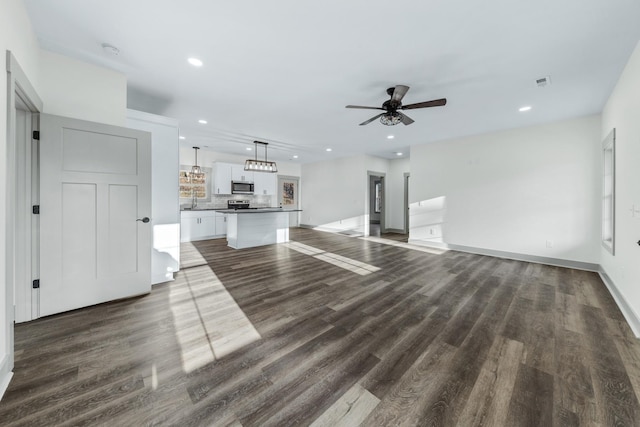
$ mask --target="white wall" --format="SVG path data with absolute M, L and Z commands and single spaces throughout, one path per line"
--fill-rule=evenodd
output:
M 318 162 L 302 165 L 302 172 L 301 192 L 303 196 L 302 203 L 301 224 L 307 226 L 322 227 L 333 230 L 350 230 L 363 232 L 365 223 L 365 211 L 367 207 L 368 181 L 367 174 L 368 156 L 367 155 Z M 376 164 L 370 165 L 375 168 Z
M 410 173 L 410 158 L 398 159 L 390 160 L 386 183 L 386 225 L 387 229 L 404 230 L 405 215 L 404 202 L 404 173 Z
M 369 204 L 369 193 L 368 172 L 380 173 L 385 176 L 385 228 L 402 231 L 404 224 L 404 173 L 409 172 L 410 166 L 409 159 L 397 159 L 391 160 L 365 155 L 331 160 L 303 165 L 303 181 L 302 190 L 307 200 L 303 203 L 302 224 L 334 231 L 350 230 L 358 232 L 368 232 L 367 219 L 372 210 Z
M 180 262 L 180 224 L 178 175 L 179 171 L 179 141 L 178 120 L 143 112 L 128 109 L 126 125 L 131 128 L 151 132 L 152 179 L 151 214 L 151 225 L 153 229 L 153 241 L 151 257 L 151 285 L 173 280 L 173 274 L 179 270 Z
M 410 188 L 411 218 L 410 240 L 429 241 L 430 223 L 434 228 L 434 234 L 442 243 L 455 245 L 588 263 L 599 263 L 600 201 L 598 190 L 600 186 L 600 116 L 582 118 L 544 125 L 476 136 L 411 147 L 411 184 Z M 418 215 L 428 219 L 420 229 L 414 228 L 420 224 L 413 219 L 422 208 L 426 211 Z M 421 201 L 425 206 L 412 205 Z
M 632 206 L 640 210 L 640 42 L 632 55 L 602 113 L 601 141 L 609 133 L 612 128 L 616 129 L 615 236 L 615 257 L 604 249 L 600 250 L 602 268 L 611 279 L 631 313 L 625 313 L 630 323 L 635 323 L 636 334 L 639 332 L 640 306 L 640 247 L 637 242 L 640 238 L 640 212 L 632 214 Z M 635 316 L 635 322 L 629 316 Z
M 42 50 L 40 60 L 40 74 L 41 84 L 39 90 L 39 94 L 43 101 L 45 113 L 120 126 L 126 126 L 126 102 L 127 98 L 126 75 L 44 50 Z
M 8 341 L 12 326 L 8 321 L 6 312 L 8 287 L 13 285 L 6 282 L 6 249 L 7 237 L 5 227 L 6 222 L 7 194 L 7 103 L 6 65 L 2 70 L 3 78 L 0 87 L 0 200 L 2 201 L 0 211 L 0 239 L 0 382 L 0 398 L 10 378 L 7 364 L 9 356 L 8 347 Z M 36 37 L 33 31 L 23 4 L 21 0 L 3 0 L 0 4 L 0 55 L 2 55 L 1 63 L 5 65 L 6 50 L 10 50 L 19 63 L 32 85 L 38 90 L 39 86 L 38 76 L 39 56 L 39 50 Z

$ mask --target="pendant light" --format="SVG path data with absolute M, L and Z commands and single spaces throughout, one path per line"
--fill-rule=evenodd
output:
M 191 178 L 200 179 L 204 178 L 204 174 L 200 166 L 198 166 L 197 155 L 198 151 L 201 147 L 192 147 L 195 151 L 195 163 L 192 167 L 190 173 Z
M 249 159 L 245 161 L 245 165 L 244 170 L 247 171 L 259 172 L 274 173 L 278 172 L 277 166 L 275 162 L 269 161 L 267 159 L 267 149 L 268 143 L 258 141 L 254 141 L 255 149 L 255 159 Z M 258 160 L 257 148 L 259 144 L 264 146 L 265 150 L 265 155 L 264 160 Z

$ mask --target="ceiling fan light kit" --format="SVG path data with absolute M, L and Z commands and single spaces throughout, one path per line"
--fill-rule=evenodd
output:
M 395 112 L 397 113 L 393 113 L 383 114 L 380 118 L 380 122 L 384 125 L 389 126 L 393 126 L 399 124 L 402 120 L 400 113 Z
M 402 123 L 407 126 L 415 121 L 397 110 L 402 110 L 423 108 L 445 106 L 447 101 L 445 98 L 406 105 L 402 105 L 402 100 L 410 87 L 403 85 L 398 85 L 387 89 L 387 93 L 391 98 L 383 103 L 381 107 L 373 107 L 353 105 L 347 105 L 346 108 L 382 110 L 386 112 L 377 115 L 359 125 L 366 125 L 379 118 L 382 124 L 388 126 L 393 126 Z
M 259 172 L 274 173 L 278 172 L 277 166 L 275 162 L 267 160 L 267 149 L 268 143 L 258 141 L 254 141 L 255 149 L 255 159 L 246 159 L 245 164 L 244 170 L 247 171 Z M 265 150 L 265 155 L 264 160 L 258 160 L 257 150 L 259 144 L 264 146 Z

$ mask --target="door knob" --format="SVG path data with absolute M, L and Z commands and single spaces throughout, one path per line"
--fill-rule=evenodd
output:
M 143 217 L 145 218 L 138 219 L 135 221 L 140 221 L 144 223 L 147 223 L 151 220 L 147 217 Z

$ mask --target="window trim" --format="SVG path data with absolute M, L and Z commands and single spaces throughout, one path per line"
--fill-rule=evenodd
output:
M 616 172 L 615 168 L 616 164 L 615 159 L 615 147 L 616 133 L 614 127 L 603 141 L 602 146 L 602 214 L 601 220 L 602 224 L 602 245 L 611 255 L 615 255 L 615 180 Z

